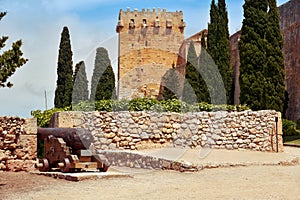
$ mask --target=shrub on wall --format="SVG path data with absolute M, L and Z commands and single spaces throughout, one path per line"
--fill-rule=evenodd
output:
M 299 130 L 300 130 L 300 118 L 299 118 L 296 123 L 296 129 Z
M 71 107 L 68 107 L 64 108 L 55 108 L 43 111 L 40 110 L 32 111 L 31 114 L 34 118 L 37 118 L 37 125 L 40 127 L 49 127 L 50 120 L 53 114 L 57 112 L 66 111 L 72 110 L 69 108 Z
M 288 136 L 297 135 L 299 134 L 296 129 L 295 124 L 294 122 L 289 120 L 283 119 L 282 123 L 283 136 Z
M 70 107 L 62 108 L 55 108 L 48 110 L 42 111 L 40 110 L 32 111 L 31 114 L 33 117 L 37 118 L 38 126 L 41 127 L 48 127 L 52 116 L 55 112 L 68 111 L 105 111 L 109 112 L 116 111 L 142 111 L 165 112 L 197 112 L 204 111 L 208 112 L 215 111 L 239 111 L 250 110 L 246 105 L 237 105 L 239 106 L 231 105 L 214 105 L 203 102 L 196 104 L 189 104 L 185 102 L 181 101 L 177 99 L 171 99 L 167 100 L 159 101 L 155 99 L 147 98 L 136 98 L 138 99 L 126 100 L 127 99 L 119 100 L 103 100 L 94 102 L 86 101 L 82 101 L 77 104 L 73 104 L 71 109 Z

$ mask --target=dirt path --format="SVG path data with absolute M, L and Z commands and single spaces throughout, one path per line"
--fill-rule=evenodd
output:
M 296 166 L 260 166 L 204 170 L 197 173 L 182 173 L 171 171 L 159 171 L 137 174 L 132 178 L 104 179 L 99 179 L 80 182 L 69 182 L 36 175 L 32 175 L 24 173 L 17 173 L 18 176 L 10 174 L 0 174 L 0 193 L 3 199 L 25 200 L 29 199 L 39 200 L 78 199 L 169 199 L 261 199 L 300 199 L 300 165 Z M 3 194 L 7 195 L 5 198 Z

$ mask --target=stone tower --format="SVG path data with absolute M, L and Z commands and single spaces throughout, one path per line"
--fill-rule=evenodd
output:
M 150 10 L 150 9 L 139 11 L 136 8 L 133 12 L 128 8 L 127 11 L 120 10 L 119 19 L 116 30 L 119 35 L 118 75 L 118 98 L 121 99 L 125 98 L 129 99 L 139 97 L 149 97 L 156 98 L 159 93 L 161 79 L 168 69 L 177 64 L 179 50 L 184 40 L 184 29 L 186 25 L 183 19 L 183 15 L 182 11 L 168 12 L 164 9 L 163 10 L 157 9 Z

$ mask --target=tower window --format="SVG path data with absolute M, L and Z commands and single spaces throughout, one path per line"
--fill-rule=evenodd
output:
M 135 26 L 135 24 L 134 19 L 131 19 L 129 24 L 129 28 L 134 28 Z
M 143 19 L 143 28 L 146 28 L 147 26 L 147 20 L 145 19 Z
M 160 27 L 160 21 L 158 17 L 156 17 L 155 22 L 155 27 Z

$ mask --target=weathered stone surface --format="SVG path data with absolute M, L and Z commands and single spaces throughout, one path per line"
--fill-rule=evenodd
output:
M 0 165 L 0 170 L 23 171 L 27 171 L 33 168 L 28 166 L 28 162 L 34 162 L 36 158 L 37 145 L 37 140 L 36 136 L 37 128 L 36 119 L 24 119 L 17 117 L 0 117 Z
M 117 31 L 119 34 L 119 61 L 118 65 L 119 71 L 119 98 L 150 97 L 157 97 L 159 92 L 161 79 L 168 69 L 170 69 L 173 63 L 177 63 L 178 57 L 178 52 L 184 39 L 184 27 L 178 27 L 182 24 L 183 12 L 175 12 L 157 11 L 153 12 L 125 11 L 121 10 L 119 16 L 120 21 L 118 22 Z M 172 20 L 172 27 L 167 28 L 166 23 L 167 20 Z M 159 21 L 159 26 L 155 25 L 158 19 Z
M 208 147 L 222 149 L 250 149 L 258 151 L 276 151 L 276 144 L 275 117 L 279 118 L 278 124 L 279 136 L 279 151 L 282 151 L 281 115 L 274 111 L 246 111 L 242 112 L 229 112 L 213 113 L 202 112 L 198 113 L 176 114 L 176 119 L 169 120 L 172 114 L 168 113 L 140 112 L 134 113 L 135 112 L 109 113 L 105 113 L 87 112 L 82 114 L 86 120 L 80 127 L 84 127 L 88 126 L 94 137 L 94 148 L 99 149 L 137 149 L 160 148 L 166 145 L 195 148 L 196 147 Z M 118 129 L 117 133 L 112 132 L 105 134 L 101 133 L 102 127 L 111 131 L 114 127 Z M 143 124 L 137 120 L 148 121 L 148 128 L 144 131 Z M 109 124 L 105 121 L 101 121 L 102 119 L 109 120 Z M 215 117 L 223 116 L 216 121 Z M 124 119 L 119 119 L 122 114 Z M 124 123 L 128 124 L 123 128 Z M 154 118 L 156 122 L 152 121 Z M 270 143 L 270 137 L 272 140 Z M 190 130 L 196 128 L 195 130 Z
M 300 39 L 299 41 L 300 35 L 300 1 L 296 0 L 291 0 L 279 7 L 281 23 L 281 28 L 283 35 L 284 39 L 284 43 L 283 50 L 285 58 L 286 82 L 287 89 L 289 96 L 289 106 L 286 114 L 288 118 L 295 121 L 300 118 L 300 104 L 299 100 L 300 96 L 300 74 L 299 70 L 300 66 Z

